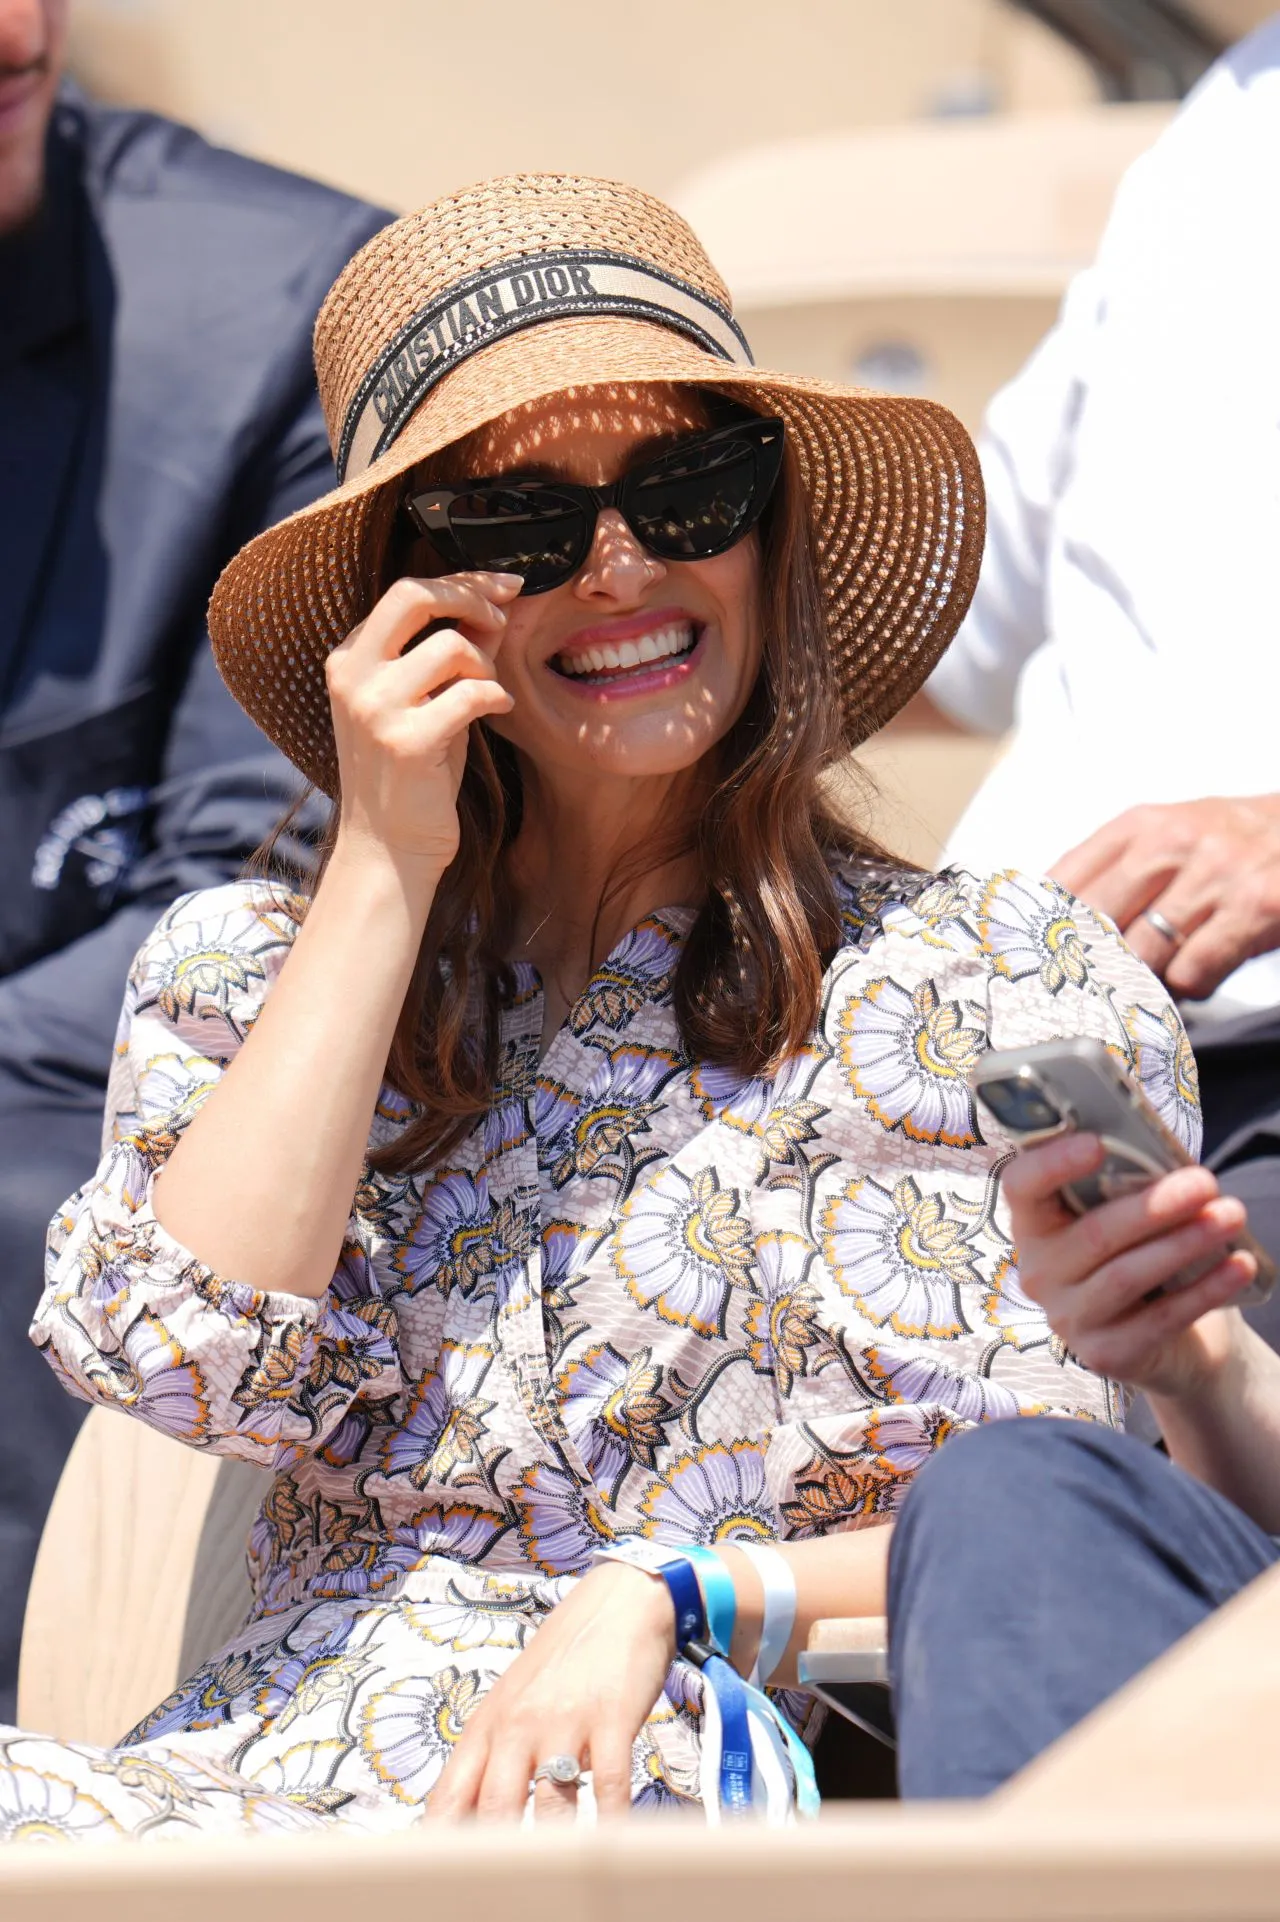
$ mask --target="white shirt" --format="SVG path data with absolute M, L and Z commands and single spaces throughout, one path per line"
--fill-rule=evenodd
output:
M 1138 803 L 1280 791 L 1280 95 L 1280 15 L 1216 64 L 1163 135 L 1123 180 L 1096 262 L 1070 288 L 1058 323 L 1019 376 L 991 402 L 982 445 L 991 525 L 975 606 L 927 687 L 938 704 L 967 725 L 995 732 L 1015 726 L 1012 742 L 955 829 L 946 857 L 982 871 L 1007 865 L 1042 871 L 1115 815 Z M 1280 1002 L 1280 953 L 1241 967 L 1214 997 L 1214 1013 Z

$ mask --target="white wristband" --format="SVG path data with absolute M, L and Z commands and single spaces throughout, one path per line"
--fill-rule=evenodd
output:
M 748 1557 L 760 1578 L 764 1592 L 764 1616 L 758 1653 L 749 1680 L 756 1687 L 762 1687 L 777 1667 L 790 1641 L 796 1613 L 796 1584 L 787 1560 L 776 1548 L 737 1539 L 728 1544 Z

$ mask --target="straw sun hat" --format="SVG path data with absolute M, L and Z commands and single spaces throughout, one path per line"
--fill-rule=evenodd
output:
M 379 232 L 350 262 L 327 297 L 315 327 L 316 368 L 340 483 L 334 490 L 251 541 L 222 573 L 210 605 L 210 629 L 218 665 L 233 695 L 273 741 L 321 790 L 336 793 L 336 758 L 324 673 L 326 653 L 370 610 L 374 567 L 405 475 L 425 459 L 513 408 L 574 386 L 693 382 L 785 420 L 806 496 L 847 738 L 855 744 L 888 719 L 924 681 L 962 619 L 976 580 L 983 539 L 983 488 L 973 446 L 957 419 L 937 404 L 755 369 L 725 288 L 688 224 L 653 196 L 617 183 L 564 175 L 526 175 L 493 180 L 449 196 Z

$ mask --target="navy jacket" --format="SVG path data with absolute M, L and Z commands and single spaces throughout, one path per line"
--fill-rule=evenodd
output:
M 333 475 L 310 363 L 311 324 L 342 265 L 387 216 L 325 188 L 211 147 L 192 132 L 149 115 L 104 110 L 67 90 L 51 123 L 47 202 L 31 227 L 0 242 L 0 1360 L 0 1722 L 12 1722 L 23 1600 L 48 1501 L 82 1412 L 24 1338 L 40 1288 L 45 1229 L 56 1208 L 91 1174 L 98 1157 L 104 1087 L 128 963 L 161 911 L 177 894 L 232 877 L 293 796 L 296 777 L 231 700 L 214 670 L 203 620 L 218 570 L 248 537 L 326 490 Z
M 47 204 L 34 226 L 0 244 L 0 1111 L 7 1085 L 35 1083 L 49 1094 L 103 1084 L 128 962 L 161 909 L 179 893 L 230 877 L 287 805 L 295 777 L 229 697 L 214 670 L 203 621 L 218 570 L 246 539 L 332 485 L 330 455 L 311 370 L 311 327 L 323 295 L 351 255 L 389 216 L 327 188 L 211 146 L 193 132 L 151 115 L 102 109 L 68 88 L 51 123 Z

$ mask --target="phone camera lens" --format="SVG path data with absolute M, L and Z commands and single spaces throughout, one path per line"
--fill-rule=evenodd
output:
M 980 1090 L 982 1100 L 1002 1125 L 1015 1133 L 1043 1132 L 1060 1126 L 1064 1117 L 1034 1078 L 1029 1073 L 983 1083 Z

